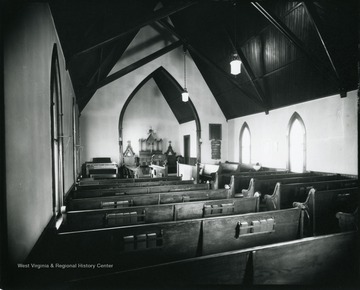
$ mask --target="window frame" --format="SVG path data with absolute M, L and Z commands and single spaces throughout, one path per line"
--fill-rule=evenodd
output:
M 239 139 L 239 162 L 242 163 L 243 163 L 243 137 L 245 130 L 247 130 L 249 134 L 250 144 L 249 145 L 249 163 L 245 163 L 247 164 L 251 164 L 251 132 L 249 127 L 247 123 L 245 121 L 240 130 Z
M 287 162 L 286 167 L 290 172 L 291 170 L 291 158 L 290 154 L 291 150 L 290 149 L 291 143 L 290 136 L 291 130 L 296 120 L 299 122 L 303 130 L 303 165 L 302 172 L 306 172 L 306 168 L 307 166 L 306 162 L 307 152 L 307 144 L 306 139 L 307 141 L 306 127 L 304 122 L 300 115 L 296 112 L 294 112 L 290 119 L 289 119 L 287 131 Z

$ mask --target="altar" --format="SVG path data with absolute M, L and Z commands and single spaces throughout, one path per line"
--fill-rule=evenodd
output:
M 158 177 L 164 177 L 168 176 L 168 173 L 176 173 L 176 153 L 172 149 L 170 140 L 166 152 L 163 152 L 163 139 L 157 137 L 155 132 L 151 129 L 150 129 L 146 138 L 139 139 L 139 152 L 138 157 L 134 152 L 131 146 L 131 142 L 128 140 L 128 146 L 123 154 L 124 158 L 124 165 L 126 172 L 126 176 L 131 177 L 137 177 L 150 176 L 155 178 Z
M 145 138 L 139 139 L 139 160 L 140 166 L 149 166 L 151 163 L 152 156 L 155 155 L 163 154 L 163 141 L 162 139 L 158 139 L 155 133 L 152 129 L 149 129 L 148 136 L 149 137 Z

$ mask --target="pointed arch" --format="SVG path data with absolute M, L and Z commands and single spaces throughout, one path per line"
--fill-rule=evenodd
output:
M 52 169 L 53 205 L 53 214 L 56 220 L 61 218 L 61 208 L 64 202 L 64 157 L 63 134 L 63 103 L 62 96 L 60 70 L 57 45 L 56 42 L 53 46 L 50 73 L 50 106 L 51 128 L 51 137 L 52 159 Z
M 239 136 L 239 162 L 242 163 L 251 164 L 251 136 L 250 129 L 247 123 L 245 121 L 241 128 Z
M 135 89 L 134 89 L 125 102 L 120 113 L 119 120 L 118 130 L 119 136 L 119 147 L 120 165 L 124 164 L 123 163 L 123 121 L 126 109 L 133 98 L 136 94 L 146 83 L 148 81 L 152 78 L 156 79 L 160 77 L 166 82 L 174 88 L 178 93 L 179 97 L 181 97 L 181 93 L 183 90 L 183 88 L 167 70 L 161 66 L 160 66 L 141 81 Z M 195 107 L 190 99 L 186 104 L 188 110 L 189 109 L 192 115 L 192 120 L 195 120 L 197 136 L 197 158 L 198 162 L 201 162 L 201 126 L 199 117 Z
M 291 171 L 298 172 L 306 172 L 306 129 L 305 124 L 303 120 L 300 115 L 296 112 L 294 112 L 289 121 L 287 131 L 287 143 L 288 147 L 287 162 L 287 169 Z

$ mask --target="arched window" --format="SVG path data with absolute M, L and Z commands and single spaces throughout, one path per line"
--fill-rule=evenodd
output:
M 306 172 L 306 131 L 304 123 L 302 119 L 296 111 L 290 119 L 288 127 L 288 135 L 287 133 L 288 141 L 288 156 L 287 167 L 290 171 L 295 172 Z
M 240 131 L 240 163 L 250 164 L 251 162 L 251 137 L 249 127 L 245 121 Z
M 54 44 L 53 48 L 51 65 L 50 80 L 51 116 L 51 126 L 52 148 L 52 157 L 53 163 L 52 167 L 53 183 L 53 213 L 57 220 L 61 217 L 61 208 L 63 204 L 64 188 L 64 177 L 63 154 L 63 113 L 62 98 L 61 85 L 60 72 L 57 48 L 56 44 Z

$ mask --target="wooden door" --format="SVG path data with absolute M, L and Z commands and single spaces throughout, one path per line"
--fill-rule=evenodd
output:
M 185 135 L 184 138 L 184 158 L 185 164 L 189 164 L 190 162 L 190 135 Z

